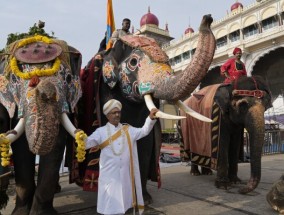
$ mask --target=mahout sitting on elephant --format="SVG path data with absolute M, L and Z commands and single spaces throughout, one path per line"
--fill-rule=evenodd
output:
M 179 75 L 175 75 L 169 64 L 168 56 L 163 52 L 154 39 L 144 36 L 127 35 L 120 38 L 111 49 L 103 53 L 99 53 L 90 61 L 81 74 L 83 94 L 81 105 L 85 105 L 85 107 L 79 106 L 79 123 L 79 127 L 89 134 L 94 131 L 97 127 L 104 125 L 107 121 L 102 112 L 102 105 L 110 99 L 118 99 L 123 105 L 121 122 L 130 124 L 135 127 L 141 127 L 149 113 L 149 109 L 159 105 L 159 100 L 162 99 L 174 104 L 181 105 L 179 100 L 184 98 L 197 87 L 199 83 L 204 76 L 212 61 L 216 45 L 214 36 L 211 31 L 210 26 L 213 20 L 210 15 L 204 16 L 199 29 L 199 42 L 193 58 L 191 62 L 185 70 Z M 138 141 L 138 152 L 143 196 L 145 204 L 152 203 L 152 198 L 146 188 L 147 180 L 157 181 L 160 187 L 159 159 L 161 143 L 161 130 L 160 123 L 156 123 L 149 135 Z M 88 153 L 87 160 L 84 164 L 87 165 L 87 171 L 81 170 L 81 177 L 84 177 L 84 189 L 96 191 L 96 187 L 98 172 L 99 150 L 93 147 Z M 179 119 L 182 117 L 168 115 L 159 111 L 156 116 L 163 118 Z M 188 110 L 186 111 L 198 116 L 204 120 L 208 119 Z
M 11 143 L 13 155 L 12 155 L 15 173 L 16 191 L 16 203 L 12 214 L 21 215 L 58 214 L 53 206 L 53 201 L 59 177 L 59 171 L 63 156 L 67 135 L 67 131 L 72 137 L 76 137 L 77 143 L 82 145 L 82 138 L 83 132 L 76 129 L 68 118 L 67 114 L 73 112 L 75 106 L 81 95 L 81 89 L 79 77 L 81 66 L 81 55 L 79 51 L 68 45 L 65 41 L 51 38 L 40 35 L 34 35 L 14 42 L 6 47 L 5 52 L 5 58 L 1 61 L 0 82 L 1 80 L 0 98 L 0 102 L 7 110 L 12 121 L 12 126 L 13 130 L 0 138 L 0 145 L 6 142 Z M 35 158 L 36 154 L 40 156 L 38 177 L 35 183 Z M 78 160 L 82 160 L 84 156 L 84 147 L 77 150 L 83 154 L 78 155 Z M 9 155 L 7 159 L 9 162 Z
M 232 183 L 236 183 L 241 181 L 237 175 L 240 150 L 243 146 L 244 128 L 246 129 L 249 135 L 249 141 L 251 165 L 251 176 L 246 186 L 239 189 L 239 192 L 243 194 L 253 191 L 258 185 L 261 178 L 261 162 L 262 148 L 264 141 L 265 124 L 264 123 L 264 111 L 271 107 L 271 96 L 269 88 L 262 77 L 258 76 L 247 77 L 243 76 L 236 80 L 230 84 L 217 84 L 208 86 L 203 88 L 185 101 L 186 105 L 206 116 L 212 119 L 212 124 L 205 124 L 190 117 L 181 121 L 181 126 L 184 149 L 188 154 L 192 164 L 191 175 L 199 175 L 198 165 L 202 166 L 202 174 L 210 174 L 212 169 L 217 171 L 217 176 L 215 182 L 216 188 L 223 187 L 226 189 Z M 182 111 L 181 115 L 185 115 Z

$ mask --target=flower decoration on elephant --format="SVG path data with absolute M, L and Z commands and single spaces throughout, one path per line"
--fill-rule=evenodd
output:
M 1 160 L 1 166 L 5 167 L 9 165 L 10 165 L 10 158 L 12 154 L 10 146 L 11 141 L 10 143 L 10 140 L 5 136 L 7 135 L 3 133 L 1 134 L 0 135 L 0 144 Z

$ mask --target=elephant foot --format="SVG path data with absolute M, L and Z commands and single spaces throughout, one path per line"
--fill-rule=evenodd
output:
M 192 164 L 190 174 L 194 176 L 198 176 L 201 175 L 201 174 L 198 168 L 198 165 Z
M 229 176 L 230 182 L 234 184 L 240 184 L 242 181 L 239 177 L 235 175 L 236 176 Z
M 29 215 L 30 211 L 27 207 L 18 207 L 14 208 L 14 209 L 12 213 L 12 215 Z
M 213 175 L 213 171 L 209 168 L 203 167 L 201 167 L 201 174 L 204 175 Z
M 215 180 L 215 187 L 219 189 L 224 188 L 226 191 L 231 185 L 231 183 L 229 179 L 227 178 L 219 178 Z
M 58 213 L 54 208 L 51 208 L 47 209 L 40 211 L 31 211 L 29 215 L 58 215 Z
M 153 200 L 151 195 L 146 191 L 144 192 L 143 193 L 143 198 L 145 207 L 146 206 L 153 203 Z

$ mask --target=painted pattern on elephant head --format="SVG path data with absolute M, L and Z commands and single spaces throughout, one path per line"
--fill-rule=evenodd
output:
M 129 55 L 118 65 L 116 60 L 112 58 L 108 58 L 103 65 L 103 73 L 104 81 L 112 88 L 119 82 L 121 91 L 124 96 L 130 100 L 134 101 L 139 102 L 143 101 L 143 95 L 150 92 L 154 88 L 153 83 L 157 82 L 157 79 L 165 79 L 172 74 L 172 70 L 168 62 L 168 58 L 153 39 L 150 39 L 146 37 L 139 37 L 127 36 L 123 38 L 123 42 L 127 44 Z

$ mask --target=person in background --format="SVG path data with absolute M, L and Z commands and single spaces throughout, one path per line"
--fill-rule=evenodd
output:
M 105 215 L 116 214 L 124 214 L 128 209 L 133 208 L 134 215 L 137 206 L 141 215 L 143 213 L 144 203 L 142 194 L 141 183 L 136 141 L 149 134 L 156 122 L 155 115 L 158 111 L 155 107 L 151 110 L 149 115 L 146 119 L 144 126 L 141 128 L 136 128 L 129 125 L 120 123 L 122 105 L 118 100 L 112 99 L 104 104 L 103 108 L 103 112 L 106 116 L 108 120 L 107 124 L 95 130 L 86 140 L 86 149 L 98 146 L 101 150 L 99 166 L 100 170 L 98 182 L 98 191 L 97 212 Z
M 222 65 L 220 69 L 221 71 L 221 75 L 225 76 L 224 84 L 225 83 L 230 83 L 241 76 L 247 76 L 245 65 L 241 60 L 242 54 L 242 50 L 239 48 L 235 48 L 233 51 L 234 58 L 229 59 Z

